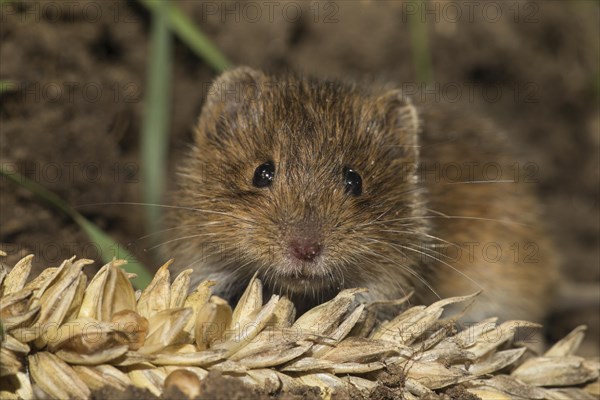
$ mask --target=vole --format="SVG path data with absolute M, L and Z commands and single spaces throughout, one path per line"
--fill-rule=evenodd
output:
M 217 280 L 216 293 L 235 301 L 255 273 L 262 280 L 268 293 L 287 295 L 302 310 L 328 300 L 343 288 L 365 287 L 369 300 L 397 299 L 414 290 L 419 301 L 430 302 L 434 299 L 482 291 L 469 315 L 475 319 L 492 316 L 539 321 L 545 314 L 557 275 L 553 246 L 542 226 L 540 207 L 531 184 L 525 181 L 533 173 L 524 170 L 504 134 L 487 120 L 438 104 L 415 104 L 398 89 L 378 88 L 292 75 L 272 76 L 243 66 L 223 73 L 212 85 L 195 129 L 195 145 L 181 162 L 177 191 L 173 196 L 167 224 L 170 234 L 164 251 L 180 269 L 193 268 L 192 281 Z

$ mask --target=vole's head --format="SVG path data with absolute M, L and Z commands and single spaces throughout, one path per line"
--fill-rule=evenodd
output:
M 219 280 L 224 291 L 242 289 L 256 270 L 270 290 L 296 297 L 307 296 L 321 301 L 343 287 L 372 287 L 384 281 L 390 286 L 403 284 L 403 277 L 410 277 L 412 253 L 403 250 L 407 243 L 417 241 L 423 229 L 420 198 L 414 171 L 418 158 L 418 119 L 414 108 L 396 90 L 375 94 L 347 85 L 286 76 L 282 78 L 270 77 L 248 68 L 238 68 L 222 75 L 212 86 L 197 127 L 196 145 L 182 171 L 181 190 L 174 199 L 175 205 L 187 208 L 177 211 L 171 253 L 182 268 L 193 267 L 200 279 L 210 277 Z

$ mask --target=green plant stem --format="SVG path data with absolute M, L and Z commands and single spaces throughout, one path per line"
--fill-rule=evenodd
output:
M 147 95 L 145 107 L 141 145 L 141 152 L 143 176 L 143 197 L 145 202 L 149 204 L 162 204 L 162 196 L 164 192 L 166 179 L 169 117 L 171 98 L 171 47 L 172 38 L 165 13 L 153 13 L 149 70 L 147 84 Z M 160 230 L 161 207 L 145 207 L 149 231 L 154 232 Z M 163 2 L 158 6 L 167 8 L 169 3 Z
M 416 77 L 419 82 L 429 84 L 433 82 L 434 77 L 430 51 L 428 41 L 428 31 L 426 22 L 422 18 L 421 13 L 411 13 L 408 17 L 408 25 L 410 32 L 410 37 L 414 63 L 416 71 Z M 425 8 L 425 1 L 421 0 L 419 9 Z
M 7 92 L 11 92 L 17 90 L 17 83 L 13 81 L 7 80 L 0 80 L 0 94 Z
M 227 59 L 220 51 L 180 9 L 169 1 L 153 0 L 139 0 L 141 4 L 151 11 L 153 15 L 161 14 L 165 15 L 170 28 L 181 40 L 201 58 L 218 71 L 222 71 L 230 67 L 231 63 Z
M 152 276 L 142 264 L 130 253 L 121 245 L 91 222 L 76 211 L 63 200 L 55 194 L 36 182 L 29 179 L 14 171 L 9 170 L 5 165 L 0 165 L 0 174 L 4 176 L 17 185 L 30 191 L 46 202 L 50 204 L 70 217 L 84 230 L 92 242 L 99 247 L 104 263 L 109 262 L 115 257 L 127 260 L 128 263 L 123 268 L 131 273 L 135 273 L 138 276 L 132 280 L 132 284 L 138 289 L 143 289 L 150 283 Z

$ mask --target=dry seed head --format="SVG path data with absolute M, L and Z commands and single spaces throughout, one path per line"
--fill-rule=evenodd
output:
M 212 296 L 210 300 L 198 309 L 195 322 L 195 327 L 194 331 L 195 341 L 198 350 L 205 350 L 222 340 L 226 331 L 230 326 L 232 319 L 232 309 L 226 301 L 216 296 Z
M 344 289 L 332 300 L 308 311 L 296 320 L 293 303 L 284 297 L 274 296 L 263 305 L 262 283 L 254 277 L 233 311 L 226 301 L 211 294 L 212 282 L 203 282 L 188 295 L 190 270 L 186 270 L 170 281 L 169 262 L 161 267 L 148 287 L 136 295 L 130 282 L 131 275 L 120 269 L 124 262 L 115 260 L 105 265 L 88 284 L 82 269 L 88 260 L 69 259 L 56 268 L 48 268 L 27 284 L 32 257 L 25 257 L 9 273 L 0 265 L 0 315 L 6 335 L 1 347 L 0 374 L 3 378 L 0 387 L 0 398 L 30 398 L 35 396 L 88 398 L 93 390 L 107 385 L 121 390 L 131 385 L 146 388 L 158 397 L 166 386 L 174 386 L 188 396 L 195 396 L 209 371 L 217 371 L 265 393 L 274 394 L 309 386 L 318 388 L 325 399 L 344 389 L 367 397 L 385 383 L 377 373 L 389 367 L 403 372 L 399 383 L 384 389 L 398 398 L 413 399 L 436 396 L 441 391 L 460 385 L 467 391 L 482 398 L 597 398 L 599 362 L 575 355 L 584 334 L 584 327 L 577 328 L 540 357 L 512 343 L 517 329 L 538 327 L 525 321 L 509 321 L 499 324 L 492 318 L 458 332 L 452 325 L 476 295 L 441 300 L 429 306 L 417 306 L 407 309 L 389 322 L 378 323 L 368 311 L 370 306 L 359 303 L 357 296 L 363 289 Z M 439 320 L 447 306 L 464 309 L 451 319 Z
M 132 310 L 122 310 L 113 314 L 111 318 L 111 325 L 115 331 L 121 333 L 115 337 L 117 343 L 128 345 L 129 350 L 138 350 L 144 345 L 149 325 L 148 320 Z

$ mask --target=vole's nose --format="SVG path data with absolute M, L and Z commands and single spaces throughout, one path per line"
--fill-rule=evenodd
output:
M 289 250 L 291 255 L 300 261 L 311 262 L 320 255 L 321 251 L 321 244 L 317 241 L 313 239 L 309 238 L 297 238 L 290 241 L 289 246 Z

